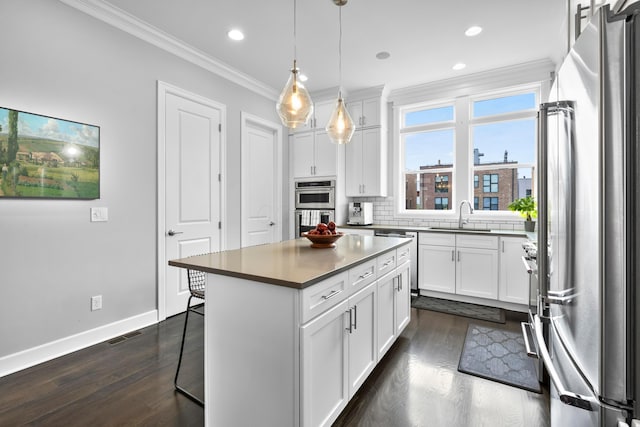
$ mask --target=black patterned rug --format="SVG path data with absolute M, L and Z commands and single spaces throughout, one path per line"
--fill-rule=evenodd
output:
M 499 323 L 505 323 L 505 312 L 502 308 L 491 307 L 468 303 L 424 296 L 412 297 L 412 307 L 422 309 L 447 313 L 471 318 Z
M 459 371 L 538 393 L 542 393 L 537 377 L 534 359 L 527 356 L 523 338 L 521 333 L 481 326 L 473 324 L 469 324 L 458 367 Z

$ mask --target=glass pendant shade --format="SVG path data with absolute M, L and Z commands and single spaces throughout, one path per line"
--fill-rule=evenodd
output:
M 345 144 L 350 141 L 355 131 L 355 125 L 347 109 L 341 96 L 339 96 L 337 103 L 325 128 L 332 141 L 338 144 Z
M 313 103 L 309 94 L 305 87 L 298 79 L 298 71 L 296 67 L 296 62 L 294 59 L 294 64 L 287 82 L 279 97 L 276 107 L 278 113 L 284 126 L 291 128 L 295 128 L 308 122 L 313 112 Z

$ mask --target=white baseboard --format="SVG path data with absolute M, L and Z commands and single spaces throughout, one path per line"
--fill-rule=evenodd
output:
M 90 330 L 86 331 L 6 356 L 0 357 L 0 378 L 13 373 L 36 365 L 110 339 L 129 332 L 154 324 L 158 322 L 158 314 L 157 309 Z

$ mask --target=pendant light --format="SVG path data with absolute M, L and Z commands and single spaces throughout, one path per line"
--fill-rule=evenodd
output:
M 338 144 L 345 144 L 350 142 L 355 130 L 355 125 L 348 111 L 345 106 L 341 91 L 342 79 L 342 6 L 346 4 L 348 0 L 332 0 L 339 8 L 339 90 L 337 103 L 325 128 L 331 140 Z
M 299 81 L 296 57 L 296 0 L 294 0 L 294 29 L 293 33 L 294 39 L 294 55 L 293 66 L 291 73 L 287 82 L 279 97 L 276 107 L 278 113 L 284 126 L 291 128 L 295 128 L 306 123 L 313 112 L 313 103 L 309 94 L 303 84 Z

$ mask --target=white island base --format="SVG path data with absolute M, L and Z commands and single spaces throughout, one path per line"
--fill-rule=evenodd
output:
M 309 242 L 302 239 L 275 244 L 171 261 L 170 265 L 207 271 L 205 315 L 205 426 L 266 427 L 330 426 L 410 321 L 410 255 L 406 239 L 348 235 L 342 238 L 335 249 L 309 249 Z M 299 261 L 315 260 L 315 266 L 296 268 L 291 257 Z M 265 277 L 258 276 L 268 263 L 272 268 Z M 297 276 L 294 283 L 284 278 Z

